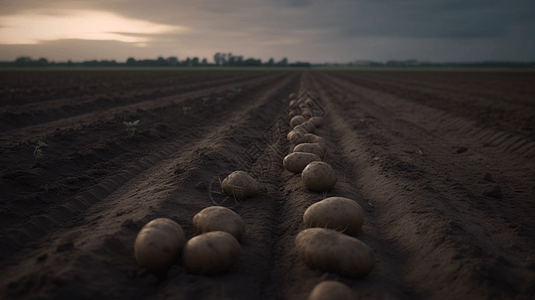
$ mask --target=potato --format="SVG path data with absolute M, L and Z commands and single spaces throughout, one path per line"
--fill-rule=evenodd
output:
M 290 124 L 292 128 L 293 128 L 298 125 L 306 121 L 306 120 L 303 116 L 299 115 L 296 115 L 298 116 L 294 116 L 290 121 Z
M 318 155 L 322 160 L 324 157 L 324 153 L 323 149 L 320 145 L 319 143 L 302 143 L 297 145 L 293 148 L 293 152 L 301 152 L 312 153 Z
M 288 99 L 289 100 L 297 99 L 297 94 L 295 93 L 290 93 Z
M 159 218 L 151 221 L 142 228 L 135 239 L 134 248 L 134 255 L 139 267 L 151 270 L 160 270 L 169 267 L 183 248 L 186 242 L 186 238 L 183 230 L 181 226 L 172 220 L 165 218 Z
M 330 229 L 320 228 L 311 228 L 301 231 L 296 237 L 296 249 L 301 260 L 311 269 L 317 269 L 327 272 L 335 272 L 348 277 L 360 277 L 369 274 L 373 269 L 376 262 L 374 252 L 368 245 L 357 239 Z
M 313 114 L 312 110 L 311 109 L 307 107 L 308 108 L 301 109 L 301 117 L 302 115 L 305 119 L 309 120 L 308 119 L 312 118 Z
M 328 164 L 324 162 L 320 161 L 311 161 L 302 171 L 302 181 L 305 187 L 310 190 L 319 192 L 323 192 L 329 190 L 336 184 L 337 180 L 336 176 L 332 167 Z
M 304 137 L 304 135 L 309 133 L 308 129 L 302 124 L 304 123 L 300 124 L 294 127 L 292 131 L 295 131 L 301 133 Z
M 316 106 L 316 103 L 311 99 L 309 98 L 305 100 L 305 104 L 309 107 L 312 108 Z
M 355 295 L 352 289 L 346 285 L 342 283 L 335 281 L 323 281 L 315 286 L 311 293 L 308 296 L 307 300 L 353 300 Z
M 289 105 L 290 107 L 294 105 L 297 101 L 298 100 L 294 99 L 290 101 L 289 100 Z
M 304 223 L 309 227 L 317 227 L 333 229 L 351 235 L 357 234 L 362 227 L 364 222 L 364 212 L 361 206 L 356 202 L 350 199 L 341 197 L 331 197 L 320 201 L 308 207 L 303 216 Z
M 235 212 L 227 208 L 220 206 L 211 206 L 202 210 L 193 217 L 193 224 L 199 233 L 202 233 L 214 231 L 222 231 L 230 233 L 239 241 L 245 231 L 245 224 L 242 218 Z
M 189 240 L 184 247 L 182 254 L 182 261 L 187 271 L 197 274 L 215 274 L 228 269 L 238 260 L 241 254 L 241 246 L 235 237 L 228 232 L 220 231 L 212 231 L 194 237 Z
M 315 124 L 309 121 L 305 121 L 307 122 L 303 122 L 301 125 L 306 128 L 306 130 L 310 133 L 314 133 L 316 130 L 316 126 L 314 125 Z
M 309 133 L 305 134 L 304 134 L 302 140 L 301 138 L 302 143 L 317 143 L 321 146 L 324 151 L 324 153 L 326 153 L 328 149 L 324 139 L 323 138 L 313 134 Z
M 316 116 L 309 119 L 309 121 L 310 121 L 318 128 L 322 127 L 324 124 L 324 119 L 322 117 Z
M 258 184 L 255 179 L 250 176 L 250 175 L 243 171 L 235 171 L 228 176 L 222 181 L 221 185 L 223 190 L 226 194 L 231 195 L 238 199 L 244 198 L 251 197 L 257 194 L 259 190 Z
M 288 114 L 290 117 L 291 118 L 296 117 L 294 116 L 299 116 L 301 112 L 297 109 L 291 109 L 288 113 Z
M 283 160 L 283 165 L 285 169 L 289 171 L 294 173 L 298 173 L 302 172 L 305 167 L 312 162 L 317 161 L 321 161 L 320 157 L 316 154 L 303 152 L 295 152 L 286 156 Z
M 304 136 L 305 135 L 298 131 L 290 131 L 287 136 L 288 142 L 289 140 L 292 144 L 296 144 L 300 143 L 303 140 Z

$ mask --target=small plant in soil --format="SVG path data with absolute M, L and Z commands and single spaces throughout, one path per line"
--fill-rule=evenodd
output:
M 220 101 L 224 98 L 220 97 L 217 97 L 216 100 L 217 103 L 222 102 Z
M 209 100 L 211 98 L 207 97 L 203 97 L 205 98 L 202 98 L 203 102 L 203 105 L 207 105 L 206 104 Z
M 232 92 L 235 92 L 233 93 L 238 94 L 240 92 L 241 92 L 242 89 L 240 88 L 232 88 Z
M 187 111 L 192 109 L 192 107 L 184 106 L 183 107 L 184 114 L 187 114 Z
M 129 122 L 123 121 L 123 125 L 124 123 L 127 127 L 126 130 L 129 137 L 132 137 L 134 134 L 136 130 L 136 126 L 139 124 L 140 120 L 137 120 L 133 122 Z
M 39 140 L 34 150 L 34 155 L 36 163 L 39 159 L 40 159 L 44 157 L 44 155 L 42 151 L 42 148 L 49 146 L 45 143 Z

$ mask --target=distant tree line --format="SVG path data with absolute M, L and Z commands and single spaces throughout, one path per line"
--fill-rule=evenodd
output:
M 280 62 L 275 62 L 273 58 L 263 64 L 261 59 L 250 58 L 244 59 L 243 56 L 235 56 L 230 53 L 223 53 L 219 52 L 214 55 L 214 63 L 209 63 L 205 57 L 201 60 L 197 57 L 192 58 L 188 57 L 181 62 L 175 55 L 167 58 L 159 57 L 155 60 L 151 59 L 137 60 L 132 57 L 128 58 L 125 63 L 120 63 L 113 60 L 94 60 L 79 62 L 73 62 L 70 60 L 66 62 L 50 62 L 45 58 L 41 58 L 37 60 L 33 60 L 27 56 L 20 57 L 11 62 L 0 62 L 0 67 L 29 67 L 52 66 L 181 66 L 186 67 L 209 66 L 259 66 L 308 67 L 312 65 L 307 62 L 302 62 L 288 63 L 288 58 L 283 58 Z
M 128 58 L 124 63 L 113 60 L 94 60 L 79 62 L 73 62 L 70 60 L 66 62 L 52 62 L 45 58 L 41 58 L 34 60 L 30 57 L 26 56 L 22 56 L 15 59 L 15 61 L 0 61 L 0 67 L 31 67 L 54 66 L 91 66 L 95 67 L 118 66 L 172 66 L 181 67 L 214 66 L 226 66 L 239 67 L 243 66 L 252 67 L 258 66 L 269 67 L 309 67 L 312 65 L 307 62 L 301 62 L 289 63 L 286 57 L 277 62 L 272 58 L 263 63 L 261 59 L 249 58 L 245 59 L 240 55 L 234 55 L 230 53 L 217 52 L 214 56 L 214 63 L 209 63 L 205 57 L 201 60 L 197 57 L 187 58 L 181 61 L 177 57 L 173 56 L 167 58 L 159 57 L 155 60 L 151 59 L 137 60 L 132 57 Z M 349 65 L 377 67 L 447 67 L 454 68 L 458 67 L 473 68 L 535 68 L 535 62 L 511 62 L 491 61 L 460 63 L 436 63 L 424 61 L 420 62 L 415 59 L 408 60 L 390 60 L 385 63 L 382 62 L 358 60 L 347 64 L 329 63 L 323 65 Z
M 380 67 L 384 66 L 389 67 L 442 67 L 440 68 L 448 67 L 483 68 L 535 68 L 535 62 L 511 62 L 493 61 L 471 62 L 457 63 L 453 62 L 445 63 L 436 63 L 425 61 L 420 62 L 415 59 L 411 59 L 409 60 L 390 60 L 385 63 L 381 62 L 369 61 L 357 61 L 347 64 L 350 65 L 367 66 L 376 67 Z

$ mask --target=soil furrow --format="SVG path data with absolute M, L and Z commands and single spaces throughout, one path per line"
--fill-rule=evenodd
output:
M 131 114 L 136 111 L 141 110 L 150 110 L 159 107 L 173 104 L 177 104 L 191 98 L 195 98 L 211 96 L 211 94 L 231 89 L 237 84 L 245 86 L 256 83 L 257 79 L 248 79 L 243 81 L 237 82 L 230 84 L 224 84 L 214 87 L 201 89 L 201 90 L 187 92 L 155 99 L 151 99 L 131 104 L 128 104 L 117 107 L 112 107 L 105 110 L 100 110 L 73 116 L 70 115 L 58 120 L 48 121 L 44 123 L 30 125 L 25 127 L 7 131 L 0 134 L 0 142 L 8 144 L 12 141 L 19 141 L 17 137 L 24 136 L 33 137 L 30 139 L 37 140 L 47 133 L 52 132 L 58 128 L 62 129 L 91 124 L 97 122 L 102 122 L 113 118 L 117 115 Z M 259 80 L 267 82 L 280 75 L 274 74 Z
M 206 190 L 206 178 L 211 178 L 216 170 L 229 170 L 238 163 L 236 154 L 229 150 L 228 143 L 236 143 L 234 137 L 238 131 L 248 131 L 248 122 L 257 124 L 266 107 L 278 95 L 287 94 L 287 90 L 280 92 L 297 78 L 295 73 L 273 86 L 269 86 L 255 96 L 257 100 L 238 108 L 219 124 L 215 124 L 215 129 L 205 136 L 192 144 L 188 143 L 182 149 L 173 142 L 161 151 L 181 149 L 177 152 L 173 151 L 169 157 L 152 160 L 148 158 L 146 165 L 151 168 L 144 172 L 143 167 L 135 167 L 133 178 L 122 178 L 127 183 L 121 186 L 111 183 L 111 189 L 116 190 L 106 197 L 106 191 L 96 197 L 92 206 L 84 209 L 72 225 L 55 230 L 47 239 L 50 246 L 42 247 L 28 253 L 23 261 L 30 263 L 42 256 L 43 249 L 47 256 L 43 265 L 60 260 L 69 261 L 66 273 L 75 272 L 86 281 L 98 280 L 99 274 L 80 272 L 78 264 L 95 263 L 102 265 L 101 270 L 106 273 L 122 272 L 124 277 L 118 280 L 142 285 L 153 291 L 141 295 L 133 289 L 128 293 L 130 298 L 135 299 L 156 293 L 166 293 L 180 285 L 180 294 L 211 293 L 220 293 L 219 283 L 216 290 L 203 288 L 188 289 L 184 284 L 192 280 L 202 280 L 208 286 L 212 285 L 212 280 L 197 276 L 188 275 L 180 268 L 174 267 L 169 272 L 169 280 L 162 283 L 157 290 L 153 289 L 156 278 L 146 272 L 136 273 L 137 268 L 133 260 L 131 247 L 136 234 L 142 224 L 157 216 L 171 217 L 184 227 L 189 237 L 195 233 L 190 223 L 194 214 L 211 203 Z M 259 260 L 255 257 L 264 247 L 256 247 L 244 241 L 245 259 Z M 46 274 L 46 266 L 32 273 L 22 274 L 18 282 L 33 283 L 32 278 Z M 62 297 L 74 293 L 85 293 L 76 289 L 60 292 L 66 294 L 54 294 L 54 290 L 49 284 L 38 288 L 55 297 Z M 195 190 L 196 181 L 202 182 L 196 186 L 199 192 L 196 197 L 189 199 L 182 199 L 181 194 L 185 191 Z M 56 250 L 65 244 L 74 245 L 66 251 L 73 252 L 82 251 L 86 253 L 81 257 Z M 76 282 L 64 282 L 61 274 L 48 274 L 55 280 L 73 287 L 78 286 Z M 17 285 L 9 285 L 8 290 L 11 295 L 24 295 Z M 246 221 L 250 223 L 257 218 L 247 219 L 247 215 L 254 214 L 254 210 L 247 208 L 244 213 Z M 255 273 L 248 265 L 242 263 L 242 271 L 251 275 Z M 233 288 L 244 289 L 241 283 L 228 288 L 227 292 L 232 293 Z M 120 252 L 102 256 L 104 249 Z M 270 116 L 264 118 L 263 126 L 269 126 Z M 5 273 L 17 273 L 12 268 Z M 251 285 L 255 282 L 255 278 L 249 278 Z M 114 297 L 103 292 L 103 297 Z M 244 277 L 243 273 L 231 276 Z M 249 246 L 255 251 L 245 251 Z M 106 190 L 104 181 L 100 186 Z M 128 253 L 127 258 L 121 255 Z M 118 282 L 109 282 L 113 285 Z
M 376 78 L 375 74 L 366 76 L 352 73 L 339 73 L 332 73 L 338 78 L 351 81 L 367 88 L 391 94 L 391 95 L 438 109 L 445 110 L 453 114 L 477 121 L 479 126 L 492 128 L 496 130 L 505 130 L 518 135 L 533 137 L 535 125 L 535 116 L 532 112 L 535 103 L 528 93 L 523 100 L 514 99 L 508 94 L 489 93 L 481 95 L 470 95 L 465 88 L 457 86 L 450 87 L 451 91 L 423 87 L 419 85 L 413 86 L 402 83 L 397 83 L 385 78 Z M 530 72 L 516 74 L 512 72 L 509 76 L 518 76 L 526 80 L 532 76 Z M 517 88 L 519 89 L 530 86 L 526 84 Z M 508 77 L 502 74 L 504 79 Z
M 65 99 L 61 99 L 14 106 L 7 106 L 0 109 L 0 132 L 10 131 L 23 127 L 41 124 L 64 118 L 68 118 L 86 113 L 91 110 L 94 113 L 105 111 L 118 107 L 146 101 L 166 101 L 168 98 L 194 91 L 203 90 L 212 90 L 215 88 L 223 86 L 228 89 L 229 85 L 236 85 L 247 84 L 243 81 L 250 81 L 251 77 L 246 79 L 230 77 L 228 78 L 211 80 L 204 82 L 184 84 L 170 87 L 162 87 L 155 89 L 136 91 L 121 95 L 106 94 L 102 95 L 87 95 L 83 98 Z M 267 74 L 263 74 L 264 76 L 256 76 L 252 78 L 263 77 Z
M 454 166 L 445 165 L 440 162 L 445 157 L 451 156 L 450 162 L 457 161 L 452 154 L 444 151 L 444 141 L 414 125 L 396 119 L 392 113 L 382 114 L 382 109 L 377 110 L 377 94 L 359 91 L 351 94 L 351 89 L 342 91 L 323 80 L 321 95 L 328 113 L 337 113 L 336 117 L 330 116 L 336 131 L 341 134 L 342 146 L 349 160 L 360 173 L 356 181 L 365 197 L 375 201 L 375 219 L 382 234 L 396 244 L 407 256 L 405 260 L 410 267 L 405 270 L 404 277 L 410 290 L 417 290 L 423 299 L 442 298 L 445 291 L 452 296 L 456 295 L 473 298 L 510 297 L 521 294 L 528 295 L 532 292 L 529 278 L 534 275 L 530 266 L 534 263 L 525 260 L 534 242 L 531 230 L 520 237 L 516 227 L 508 227 L 509 222 L 525 222 L 529 216 L 518 217 L 519 206 L 524 205 L 524 211 L 534 211 L 531 203 L 522 204 L 522 199 L 511 198 L 508 202 L 516 207 L 512 209 L 496 201 L 489 201 L 472 189 L 463 187 L 463 183 L 454 178 L 462 173 L 476 175 L 474 170 L 463 170 L 463 165 L 474 166 L 467 161 L 455 162 Z M 338 105 L 336 99 L 342 94 L 354 99 L 351 109 Z M 369 122 L 364 130 L 354 131 L 355 127 L 368 113 L 374 117 L 375 122 Z M 515 249 L 510 249 L 510 236 L 518 236 L 514 239 Z M 498 226 L 502 232 L 499 236 L 494 226 Z M 448 287 L 448 290 L 439 290 L 438 286 Z

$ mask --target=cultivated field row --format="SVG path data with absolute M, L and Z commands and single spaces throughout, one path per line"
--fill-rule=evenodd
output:
M 291 72 L 270 74 L 181 92 L 161 98 L 153 97 L 109 107 L 102 116 L 88 108 L 69 118 L 65 112 L 44 109 L 52 120 L 1 132 L 1 150 L 5 155 L 0 183 L 7 197 L 0 205 L 0 295 L 15 299 L 63 298 L 198 299 L 306 299 L 315 284 L 327 279 L 337 280 L 351 287 L 359 299 L 529 299 L 535 292 L 535 229 L 533 196 L 535 189 L 532 136 L 519 129 L 488 127 L 475 115 L 461 113 L 457 104 L 442 107 L 410 97 L 428 92 L 435 100 L 455 92 L 455 78 L 438 83 L 420 78 L 400 78 L 391 74 L 327 72 Z M 212 204 L 231 208 L 243 218 L 247 228 L 241 242 L 242 256 L 227 273 L 211 276 L 189 274 L 179 261 L 164 274 L 154 274 L 138 267 L 133 256 L 134 240 L 141 227 L 154 218 L 167 217 L 181 225 L 189 239 L 197 234 L 191 222 L 196 213 Z M 294 237 L 305 228 L 302 215 L 309 206 L 332 195 L 353 199 L 364 208 L 366 219 L 362 231 L 355 236 L 373 248 L 378 260 L 372 273 L 361 279 L 308 269 L 296 254 Z M 323 110 L 325 125 L 315 133 L 324 138 L 329 150 L 324 160 L 333 167 L 339 182 L 325 194 L 310 191 L 303 187 L 301 176 L 284 170 L 281 159 L 289 152 L 287 98 L 291 92 L 309 93 Z M 238 201 L 221 193 L 220 180 L 235 170 L 247 170 L 260 184 L 259 195 Z M 45 157 L 34 163 L 28 141 L 46 140 Z M 133 137 L 128 137 L 120 121 L 142 120 Z M 510 134 L 491 138 L 487 131 Z M 410 94 L 395 92 L 404 86 Z M 516 124 L 506 118 L 503 124 Z M 485 93 L 473 91 L 480 98 Z

